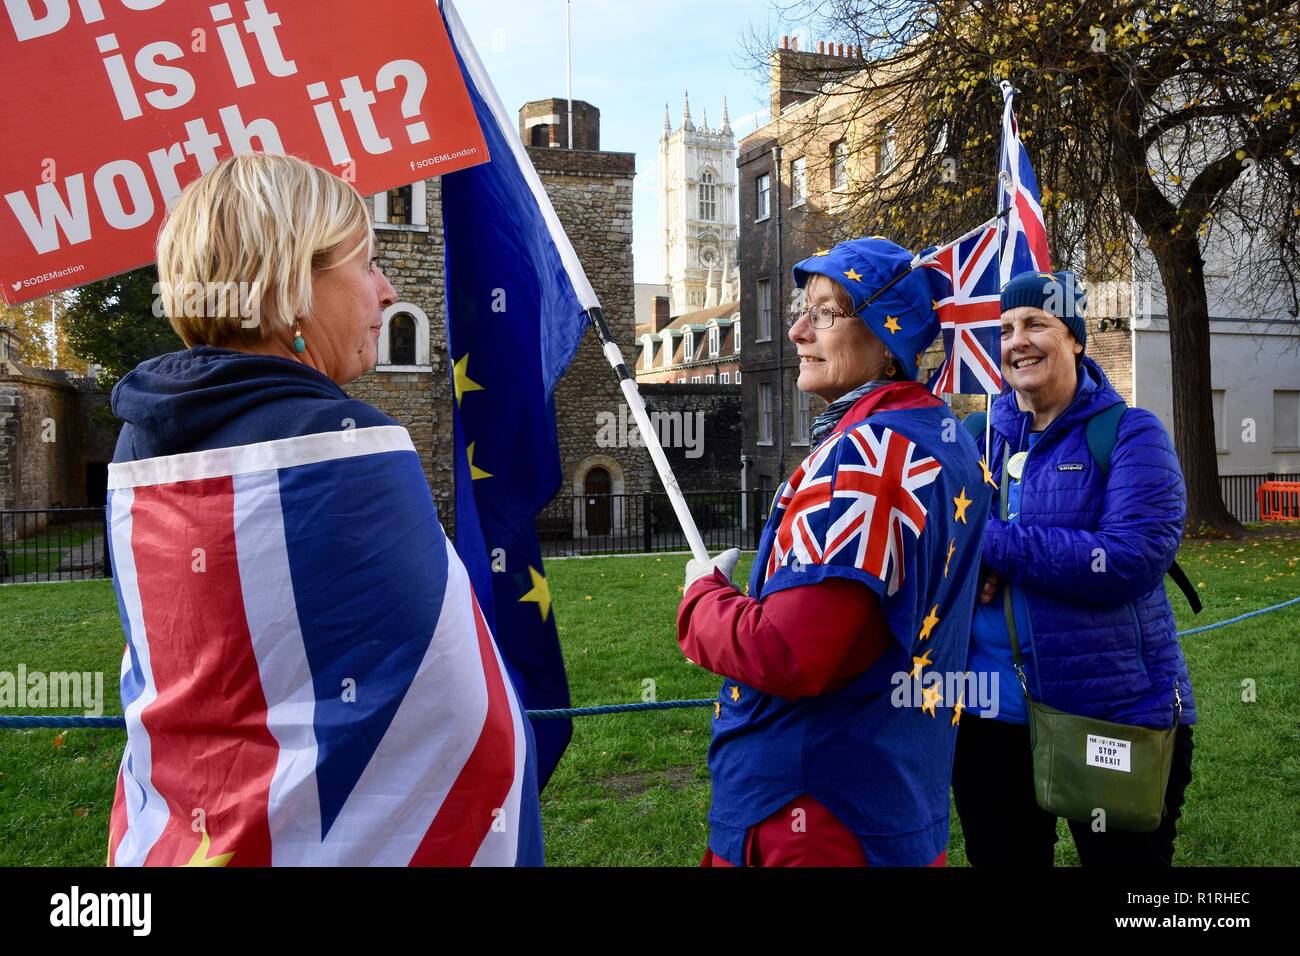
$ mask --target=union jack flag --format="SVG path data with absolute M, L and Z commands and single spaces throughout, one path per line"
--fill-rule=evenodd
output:
M 1008 210 L 1007 220 L 1001 236 L 999 289 L 1017 275 L 1028 271 L 1051 272 L 1052 268 L 1038 184 L 1027 153 L 1021 142 L 1012 103 L 1016 89 L 1003 80 L 1004 109 L 999 174 L 999 208 Z
M 122 666 L 121 695 L 128 733 L 110 820 L 109 865 L 509 865 L 542 863 L 535 752 L 525 713 L 460 559 L 438 523 L 418 456 L 404 428 L 376 426 L 112 464 L 109 470 L 110 547 L 127 645 Z
M 895 430 L 866 422 L 846 431 L 833 434 L 806 458 L 781 490 L 776 507 L 783 510 L 766 571 L 767 579 L 783 566 L 836 565 L 858 569 L 884 582 L 886 595 L 893 595 L 903 585 L 907 535 L 915 542 L 925 527 L 928 514 L 920 493 L 938 477 L 941 467 L 937 459 L 921 454 L 914 442 Z
M 950 283 L 950 294 L 936 301 L 946 358 L 930 385 L 932 393 L 998 394 L 1003 386 L 1000 371 L 1000 300 L 998 278 L 997 220 L 992 220 L 979 229 L 930 255 L 924 265 L 944 275 Z

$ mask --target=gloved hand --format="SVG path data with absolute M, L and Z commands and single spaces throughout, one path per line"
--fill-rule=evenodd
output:
M 689 590 L 693 583 L 701 578 L 711 575 L 715 569 L 720 570 L 729 581 L 740 557 L 740 549 L 732 548 L 721 553 L 709 561 L 703 561 L 693 558 L 687 562 L 685 578 L 685 590 Z

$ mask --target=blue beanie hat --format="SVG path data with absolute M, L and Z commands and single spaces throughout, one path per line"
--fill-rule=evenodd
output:
M 1049 313 L 1060 319 L 1086 352 L 1086 331 L 1085 314 L 1087 297 L 1075 274 L 1069 270 L 1055 273 L 1025 272 L 1011 279 L 1001 291 L 1001 308 L 1003 312 L 1019 307 L 1033 307 Z
M 853 310 L 885 345 L 910 379 L 916 380 L 921 356 L 938 334 L 939 323 L 933 302 L 947 293 L 938 290 L 935 270 L 924 268 L 911 269 L 913 254 L 883 236 L 843 241 L 831 249 L 818 252 L 792 267 L 795 285 L 802 290 L 812 275 L 822 275 L 833 280 L 846 290 L 853 302 Z M 901 274 L 901 279 L 883 291 L 879 291 Z

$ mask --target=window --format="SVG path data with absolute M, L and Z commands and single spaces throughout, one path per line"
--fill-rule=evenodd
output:
M 716 384 L 715 375 L 711 374 L 707 374 L 704 379 L 704 383 L 711 385 Z
M 756 194 L 756 222 L 769 218 L 771 209 L 771 174 L 762 174 L 755 179 Z
M 548 147 L 550 143 L 550 127 L 546 124 L 539 124 L 532 127 L 530 133 L 530 146 L 535 147 Z
M 416 365 L 416 326 L 413 317 L 405 313 L 393 315 L 389 323 L 389 347 L 390 365 Z
M 1273 448 L 1275 452 L 1300 450 L 1300 391 L 1292 390 L 1274 390 L 1273 395 Z
M 678 384 L 687 384 L 687 380 L 685 377 L 681 377 L 677 379 Z
M 394 224 L 408 225 L 413 223 L 413 190 L 411 185 L 388 190 L 387 195 L 387 222 Z
M 883 175 L 889 172 L 894 166 L 896 162 L 896 137 L 892 127 L 887 126 L 881 128 L 878 134 L 877 151 L 877 175 Z
M 1212 389 L 1212 404 L 1216 441 L 1216 450 L 1220 453 L 1227 453 L 1225 406 L 1225 390 L 1219 389 Z
M 847 146 L 842 138 L 832 146 L 832 188 L 838 190 L 847 188 L 848 184 L 847 161 Z
M 733 352 L 738 354 L 741 350 L 741 326 L 739 320 L 736 320 L 733 324 Z
M 715 180 L 712 172 L 706 169 L 701 174 L 699 184 L 699 216 L 700 220 L 712 221 L 717 218 L 716 211 L 717 207 L 715 191 Z
M 762 383 L 758 386 L 759 400 L 758 443 L 770 445 L 773 440 L 773 386 L 769 383 Z
M 738 370 L 735 374 L 735 383 L 739 385 L 741 382 L 741 372 Z
M 718 356 L 720 349 L 720 328 L 715 325 L 709 328 L 708 333 L 709 353 L 712 358 Z
M 684 361 L 689 361 L 693 360 L 694 354 L 694 333 L 690 330 L 686 330 L 684 337 Z
M 419 306 L 409 302 L 397 302 L 384 309 L 378 347 L 378 358 L 377 365 L 380 371 L 430 370 L 429 318 Z
M 692 384 L 700 384 L 701 382 L 700 376 L 694 376 L 690 379 Z
M 770 279 L 760 279 L 757 283 L 757 301 L 758 319 L 756 329 L 756 341 L 767 341 L 771 339 L 771 311 L 772 307 Z
M 674 340 L 672 334 L 666 334 L 663 338 L 663 352 L 662 363 L 663 367 L 667 367 L 673 364 Z
M 720 383 L 725 385 L 730 384 L 730 373 L 726 372 L 722 372 L 720 375 Z
M 810 424 L 810 403 L 809 394 L 799 390 L 796 382 L 794 389 L 794 412 L 792 424 L 793 431 L 792 444 L 799 445 L 805 445 L 809 444 Z
M 801 205 L 806 201 L 806 160 L 802 157 L 791 162 L 790 190 L 791 194 L 791 208 Z
M 427 181 L 419 180 L 413 183 L 373 195 L 373 220 L 376 230 L 401 230 L 428 231 L 427 220 Z

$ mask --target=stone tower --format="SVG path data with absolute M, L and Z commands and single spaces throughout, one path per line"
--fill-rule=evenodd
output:
M 687 96 L 683 101 L 681 125 L 674 131 L 666 104 L 659 150 L 659 184 L 662 269 L 670 292 L 670 312 L 674 316 L 731 301 L 738 295 L 737 270 L 737 185 L 736 146 L 724 98 L 719 129 L 710 128 L 706 110 L 699 126 L 694 125 Z

